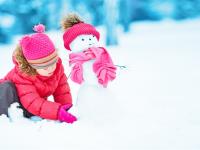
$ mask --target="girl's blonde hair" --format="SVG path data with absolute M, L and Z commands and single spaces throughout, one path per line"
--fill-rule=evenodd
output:
M 28 74 L 26 75 L 30 75 L 33 76 L 37 74 L 36 69 L 35 69 L 32 67 L 30 65 L 27 61 L 23 54 L 23 53 L 22 49 L 20 45 L 17 45 L 16 49 L 14 50 L 13 55 L 15 58 L 19 66 L 19 68 L 22 72 Z

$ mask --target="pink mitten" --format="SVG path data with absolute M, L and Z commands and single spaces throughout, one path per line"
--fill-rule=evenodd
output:
M 66 104 L 66 105 L 61 106 L 58 113 L 58 120 L 63 121 L 61 122 L 74 123 L 72 122 L 77 121 L 77 118 L 73 115 L 70 113 L 66 111 L 70 109 L 69 108 L 73 105 Z
M 67 112 L 72 106 L 72 104 L 67 104 L 63 105 L 63 107 Z

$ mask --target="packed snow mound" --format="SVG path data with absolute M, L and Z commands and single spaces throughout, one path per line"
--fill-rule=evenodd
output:
M 53 121 L 39 118 L 35 116 L 29 119 L 23 117 L 21 109 L 16 107 L 20 104 L 14 102 L 9 109 L 9 118 L 2 114 L 0 118 L 1 125 L 0 129 L 1 133 L 1 139 L 4 139 L 0 143 L 3 148 L 11 150 L 16 148 L 21 150 L 30 149 L 43 149 L 47 147 L 51 150 L 57 149 L 61 150 L 70 149 L 74 150 L 81 149 L 108 149 L 112 148 L 114 143 L 117 138 L 112 139 L 113 134 L 116 134 L 114 130 L 109 130 L 112 129 L 104 124 L 100 124 L 96 125 L 93 123 L 89 123 L 85 121 L 79 121 L 73 124 L 62 123 L 58 121 Z M 105 139 L 106 136 L 106 141 Z

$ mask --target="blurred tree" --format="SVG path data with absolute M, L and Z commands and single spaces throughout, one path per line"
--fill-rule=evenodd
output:
M 153 9 L 151 4 L 152 4 L 153 1 L 161 1 L 159 0 L 133 0 L 132 11 L 132 15 L 131 13 L 132 19 L 133 20 L 135 21 L 140 20 L 156 20 L 160 19 L 157 14 L 158 13 L 155 13 Z
M 90 14 L 92 14 L 92 21 L 94 25 L 99 25 L 103 24 L 104 18 L 103 20 L 105 13 L 104 15 L 103 8 L 103 2 L 105 1 L 101 0 L 94 0 L 96 1 L 92 0 L 86 0 L 87 4 L 88 4 L 87 7 L 88 5 L 87 9 L 89 10 Z
M 89 23 L 93 23 L 93 19 L 91 18 L 96 14 L 94 13 L 90 13 L 90 9 L 92 9 L 88 7 L 89 3 L 87 0 L 71 0 L 70 3 L 71 1 L 71 5 L 73 9 L 73 11 L 75 11 L 85 22 Z
M 1 0 L 0 3 L 0 43 L 8 43 L 12 40 L 11 39 L 13 33 L 12 28 L 14 24 L 15 20 L 13 16 L 11 15 L 10 14 L 10 2 L 11 4 L 10 0 Z
M 0 22 L 0 43 L 8 43 L 13 39 L 11 38 L 13 34 L 14 26 L 15 18 L 11 15 L 7 13 L 0 13 L 0 19 L 1 17 Z
M 176 9 L 174 16 L 175 19 L 183 19 L 187 18 L 196 17 L 200 15 L 200 0 L 174 0 L 175 5 Z
M 33 25 L 40 23 L 47 24 L 48 14 L 47 4 L 48 0 L 42 0 L 44 1 L 36 0 L 29 1 L 25 0 L 17 0 L 13 1 L 13 7 L 12 12 L 16 17 L 17 21 L 16 24 L 19 33 L 27 33 L 32 32 L 32 29 Z
M 10 39 L 9 36 L 10 35 L 5 34 L 2 27 L 0 25 L 0 43 L 8 43 Z
M 49 30 L 50 29 L 58 29 L 60 26 L 60 22 L 62 9 L 64 9 L 64 6 L 61 4 L 63 4 L 62 0 L 50 0 L 52 1 L 48 1 L 48 6 L 46 3 L 47 8 L 46 9 L 48 10 L 45 15 L 43 14 L 46 12 L 42 12 L 41 10 L 41 14 L 44 16 L 48 16 L 49 17 L 45 17 L 47 24 L 46 24 Z
M 157 16 L 157 19 L 170 18 L 172 18 L 173 15 L 175 10 L 174 1 L 175 0 L 167 0 L 163 1 L 159 0 L 151 0 L 151 4 L 150 4 L 152 11 L 153 14 L 156 14 L 153 16 Z
M 135 1 L 136 0 L 120 0 L 119 3 L 119 20 L 121 23 L 123 27 L 124 31 L 124 32 L 128 32 L 130 27 L 131 19 L 132 10 L 132 6 Z
M 104 1 L 105 13 L 105 17 L 106 33 L 106 44 L 109 45 L 116 45 L 118 44 L 117 31 L 117 26 L 118 10 L 118 0 L 106 0 Z

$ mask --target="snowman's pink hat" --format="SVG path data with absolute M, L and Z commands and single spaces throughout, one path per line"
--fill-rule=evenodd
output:
M 63 36 L 64 45 L 67 50 L 71 50 L 69 45 L 70 45 L 71 42 L 78 36 L 84 34 L 91 34 L 95 36 L 96 36 L 96 37 L 99 41 L 100 36 L 99 32 L 95 29 L 95 27 L 89 24 L 83 23 L 79 23 L 74 25 L 73 26 L 66 30 Z

